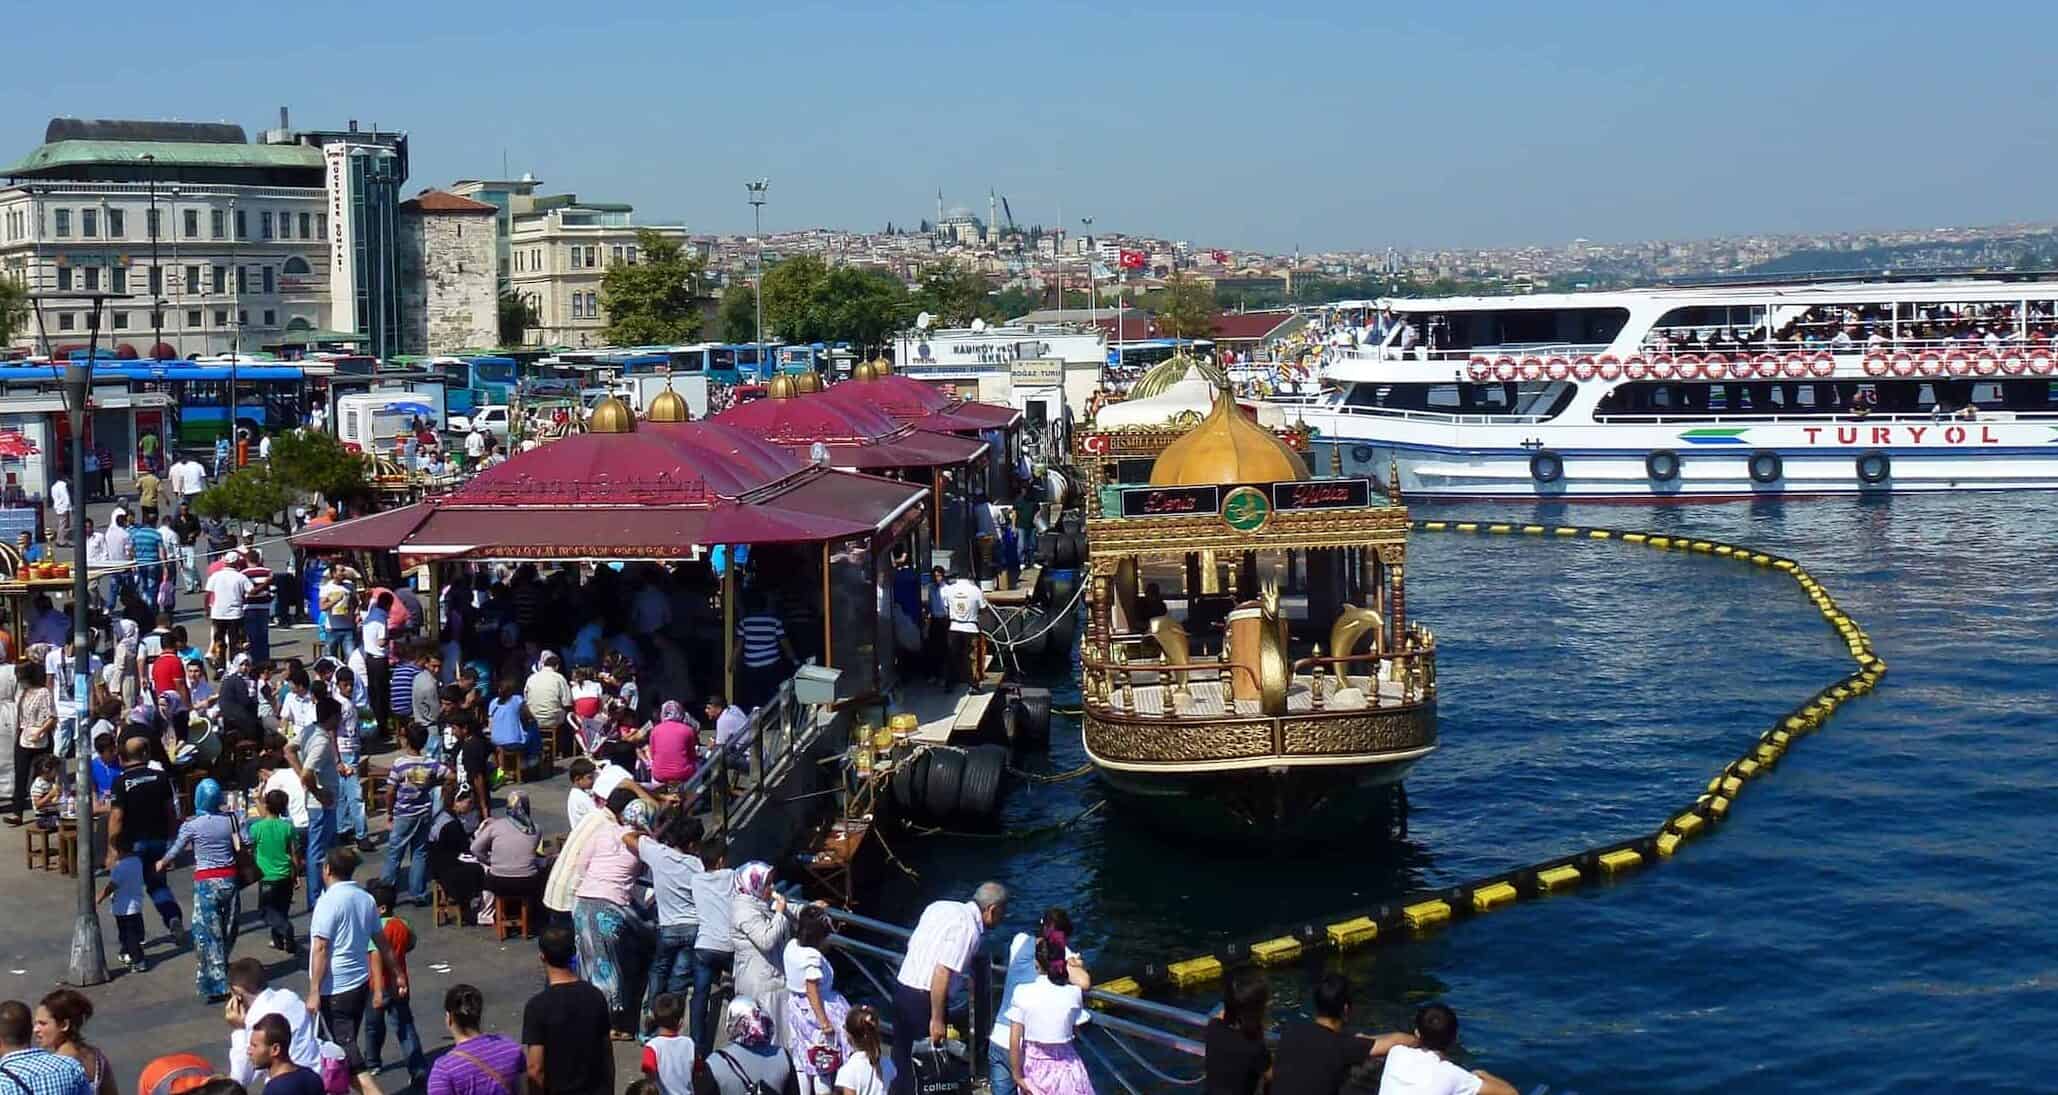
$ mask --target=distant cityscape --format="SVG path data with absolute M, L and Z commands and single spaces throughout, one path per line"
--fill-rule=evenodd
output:
M 639 263 L 639 246 L 675 244 L 704 271 L 694 279 L 707 334 L 717 336 L 720 298 L 780 261 L 803 255 L 878 272 L 911 288 L 948 265 L 985 282 L 989 317 L 1108 306 L 1116 296 L 1149 312 L 1173 278 L 1206 287 L 1219 311 L 1253 311 L 1385 295 L 1558 291 L 1737 276 L 1770 277 L 1960 269 L 2020 270 L 2058 267 L 2058 227 L 2050 223 L 1612 242 L 1460 249 L 1333 249 L 1274 254 L 1075 219 L 1058 226 L 1019 221 L 1005 195 L 990 191 L 967 205 L 925 196 L 923 214 L 866 231 L 817 227 L 748 234 L 695 233 L 690 223 L 642 224 L 631 204 L 551 191 L 538 177 L 457 179 L 427 187 L 410 180 L 407 133 L 357 125 L 297 127 L 284 111 L 253 139 L 233 124 L 51 119 L 43 143 L 0 172 L 0 272 L 37 304 L 7 339 L 15 353 L 87 342 L 91 305 L 55 294 L 108 293 L 102 343 L 128 357 L 353 349 L 382 358 L 497 346 L 605 346 L 611 326 L 602 291 L 609 270 Z M 785 221 L 775 180 L 758 212 Z

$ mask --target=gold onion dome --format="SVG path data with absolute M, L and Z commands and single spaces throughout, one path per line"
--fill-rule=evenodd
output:
M 1199 370 L 1201 376 L 1218 389 L 1229 384 L 1227 374 L 1215 364 L 1179 353 L 1150 368 L 1130 389 L 1126 398 L 1134 400 L 1156 396 L 1187 377 L 1190 370 Z
M 878 374 L 875 365 L 870 362 L 861 362 L 853 369 L 851 379 L 859 381 L 870 381 L 876 379 Z
M 609 395 L 595 407 L 588 426 L 589 432 L 608 434 L 635 432 L 636 427 L 635 415 L 626 403 L 617 396 Z
M 891 375 L 895 369 L 893 363 L 882 355 L 872 362 L 872 370 L 875 377 L 881 378 Z
M 690 410 L 684 398 L 674 390 L 667 388 L 656 396 L 646 410 L 645 419 L 650 422 L 669 423 L 685 422 L 690 420 L 691 416 Z
M 1151 486 L 1189 486 L 1246 483 L 1263 483 L 1308 479 L 1310 474 L 1304 460 L 1276 435 L 1250 420 L 1238 407 L 1230 390 L 1219 388 L 1212 410 L 1200 424 L 1165 448 L 1153 464 L 1149 480 Z
M 783 373 L 779 373 L 770 378 L 766 385 L 766 397 L 772 399 L 790 399 L 796 395 L 795 385 L 791 377 Z
M 807 394 L 821 391 L 823 387 L 819 374 L 811 370 L 793 374 L 792 379 L 794 391 L 799 394 Z

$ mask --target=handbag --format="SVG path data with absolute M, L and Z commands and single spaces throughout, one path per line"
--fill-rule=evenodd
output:
M 250 886 L 262 880 L 262 874 L 254 858 L 254 851 L 243 841 L 241 824 L 232 817 L 232 842 L 234 850 L 235 878 L 238 889 Z
M 356 1084 L 350 1069 L 346 1050 L 328 1035 L 326 1023 L 318 1019 L 317 1026 L 319 1069 L 325 1095 L 346 1095 Z

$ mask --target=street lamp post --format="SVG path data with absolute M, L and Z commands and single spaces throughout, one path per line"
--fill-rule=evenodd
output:
M 156 195 L 157 172 L 155 155 L 151 153 L 144 153 L 139 158 L 149 164 L 149 209 L 146 219 L 151 251 L 150 289 L 152 302 L 153 343 L 149 357 L 153 360 L 160 360 L 159 347 L 163 346 L 164 276 L 160 260 L 158 241 L 160 234 Z
M 242 286 L 242 275 L 238 245 L 240 234 L 240 225 L 237 220 L 237 198 L 231 197 L 228 204 L 229 220 L 229 243 L 231 276 L 233 337 L 225 416 L 226 434 L 234 453 L 239 406 L 237 401 L 242 327 L 242 313 L 240 297 Z
M 768 177 L 746 183 L 749 204 L 753 207 L 754 235 L 756 243 L 756 283 L 753 294 L 756 312 L 754 333 L 756 344 L 755 348 L 758 372 L 762 381 L 769 382 L 772 372 L 765 364 L 764 348 L 762 282 L 764 271 L 761 213 L 769 186 Z
M 1095 219 L 1090 216 L 1080 218 L 1085 231 L 1085 240 L 1087 249 L 1085 257 L 1089 283 L 1089 325 L 1097 327 L 1097 277 L 1094 270 L 1095 249 L 1091 229 Z

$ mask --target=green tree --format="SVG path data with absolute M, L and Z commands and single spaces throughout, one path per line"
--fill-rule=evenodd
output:
M 990 296 L 990 286 L 983 275 L 952 262 L 946 262 L 932 267 L 924 273 L 915 296 L 915 306 L 936 316 L 939 325 L 953 327 L 966 326 L 975 318 L 991 320 L 999 316 Z
M 27 293 L 22 283 L 9 276 L 0 273 L 0 345 L 11 341 L 27 318 Z
M 849 341 L 868 353 L 881 346 L 906 323 L 912 311 L 904 284 L 883 271 L 854 267 L 830 268 L 820 257 L 804 255 L 782 261 L 768 270 L 763 278 L 764 308 L 768 330 L 786 342 Z
M 825 321 L 818 313 L 820 288 L 830 274 L 826 262 L 816 255 L 800 255 L 780 261 L 766 270 L 762 276 L 763 308 L 768 329 L 782 339 L 794 342 L 810 342 L 824 337 Z
M 992 310 L 995 318 L 1004 321 L 1025 315 L 1043 308 L 1043 303 L 1037 294 L 1026 288 L 1015 286 L 1001 290 L 991 298 Z
M 704 264 L 686 254 L 679 243 L 648 229 L 638 230 L 638 262 L 611 266 L 602 279 L 600 302 L 610 321 L 604 337 L 614 345 L 637 345 L 688 342 L 697 337 L 703 322 L 698 302 Z
M 1155 319 L 1158 330 L 1167 337 L 1182 338 L 1206 338 L 1214 333 L 1214 316 L 1218 310 L 1212 286 L 1184 273 L 1176 273 L 1165 282 L 1165 288 L 1158 300 Z
M 236 471 L 214 483 L 195 498 L 194 509 L 200 515 L 224 520 L 254 524 L 261 523 L 283 531 L 282 515 L 295 499 L 295 491 L 279 481 L 270 469 L 262 466 L 251 466 Z M 274 453 L 279 442 L 274 439 Z
M 526 298 L 510 290 L 502 292 L 498 299 L 498 314 L 497 329 L 500 345 L 504 347 L 516 347 L 524 343 L 528 329 L 539 326 L 540 321 L 535 309 Z
M 273 437 L 269 467 L 271 478 L 280 486 L 290 491 L 316 495 L 330 501 L 360 498 L 369 493 L 364 457 L 346 449 L 338 438 L 328 433 L 309 430 L 290 430 Z
M 756 295 L 754 287 L 747 281 L 737 280 L 724 289 L 719 308 L 719 323 L 724 341 L 737 344 L 756 341 Z

